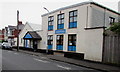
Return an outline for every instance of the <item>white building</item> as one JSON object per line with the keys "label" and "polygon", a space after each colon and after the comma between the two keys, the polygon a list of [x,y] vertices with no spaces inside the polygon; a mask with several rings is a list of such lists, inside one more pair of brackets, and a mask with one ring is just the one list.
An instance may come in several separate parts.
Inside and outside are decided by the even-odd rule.
{"label": "white building", "polygon": [[[37,24],[29,23],[27,22],[22,30],[19,35],[19,45],[20,47],[31,48],[39,48],[40,44],[40,42],[41,38],[39,34],[41,34],[39,32],[43,31],[41,29],[41,25]],[[17,44],[16,43],[16,45],[17,45]],[[35,46],[37,47],[34,47]]]}
{"label": "white building", "polygon": [[[103,34],[105,29],[109,27],[113,22],[117,22],[118,20],[118,16],[120,16],[120,14],[112,10],[97,3],[93,2],[82,2],[84,3],[80,3],[62,8],[56,10],[43,15],[42,16],[42,27],[43,29],[42,36],[43,34],[42,39],[45,39],[41,41],[43,42],[43,43],[48,41],[48,49],[57,52],[63,52],[64,54],[69,53],[78,54],[82,55],[83,58],[89,60],[98,61],[102,61],[103,47]],[[40,49],[45,49],[46,47],[44,44],[42,48],[40,46]],[[48,39],[47,36],[47,32],[48,34]]]}

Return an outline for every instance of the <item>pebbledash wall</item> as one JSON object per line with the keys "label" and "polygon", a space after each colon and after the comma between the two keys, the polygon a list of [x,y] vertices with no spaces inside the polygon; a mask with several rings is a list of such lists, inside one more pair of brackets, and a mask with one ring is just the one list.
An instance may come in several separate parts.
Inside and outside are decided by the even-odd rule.
{"label": "pebbledash wall", "polygon": [[[103,45],[103,37],[104,29],[108,28],[110,26],[110,22],[117,22],[118,20],[118,16],[120,16],[120,14],[97,3],[93,2],[85,2],[77,4],[62,8],[56,10],[46,14],[42,15],[42,21],[43,35],[45,35],[41,38],[44,39],[46,41],[47,41],[47,34],[45,33],[48,33],[48,38],[49,37],[51,36],[53,36],[50,41],[49,38],[48,39],[50,43],[48,43],[48,48],[50,44],[51,45],[50,48],[51,50],[56,51],[70,52],[77,53],[83,53],[84,55],[84,59],[96,61],[102,61]],[[71,36],[69,35],[76,35],[73,37],[76,37],[75,40],[73,40],[67,39]],[[57,35],[63,35],[63,41],[57,41],[59,40],[59,36]],[[68,18],[73,16],[73,18],[71,18],[73,21]],[[73,12],[76,11],[77,11],[77,15]],[[62,18],[62,15],[59,14],[64,14],[64,17]],[[60,23],[59,21],[61,21],[61,27],[60,25],[59,27]],[[63,48],[59,45],[61,45],[63,44]],[[62,21],[63,18],[64,19],[63,24]],[[60,42],[64,42],[61,44],[58,42]],[[61,16],[61,18],[57,18],[60,16]],[[50,22],[54,22],[52,23],[50,25]],[[73,19],[74,18],[77,18],[77,20],[75,19]],[[72,12],[74,13],[72,16]],[[59,26],[58,23],[58,21],[59,22]],[[57,20],[60,19],[61,19],[61,20]],[[73,41],[75,42],[70,42]],[[53,16],[53,20],[52,18]],[[71,16],[70,15],[71,13]],[[63,32],[60,32],[61,31]],[[53,39],[53,42],[52,40]]]}

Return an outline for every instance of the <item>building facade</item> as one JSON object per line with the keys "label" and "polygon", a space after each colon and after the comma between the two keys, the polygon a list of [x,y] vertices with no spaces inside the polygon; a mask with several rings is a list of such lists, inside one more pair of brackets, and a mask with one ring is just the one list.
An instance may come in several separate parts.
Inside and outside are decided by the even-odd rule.
{"label": "building facade", "polygon": [[4,31],[6,30],[3,29],[1,30],[0,31],[0,42],[3,42],[4,40]]}
{"label": "building facade", "polygon": [[5,29],[4,32],[4,41],[6,41],[7,43],[8,39],[8,27],[3,28]]}
{"label": "building facade", "polygon": [[[19,46],[22,47],[28,48],[31,49],[36,49],[40,48],[40,45],[41,37],[38,32],[41,32],[41,25],[37,24],[29,23],[27,22],[22,30],[19,35]],[[17,46],[17,45],[16,44],[16,46]]]}
{"label": "building facade", "polygon": [[[84,59],[96,61],[102,61],[103,45],[103,36],[104,30],[111,26],[112,23],[117,22],[118,22],[118,18],[120,15],[120,14],[114,11],[99,4],[94,2],[85,2],[77,4],[62,8],[56,10],[43,15],[42,16],[42,29],[43,27],[42,39],[44,39],[43,42],[46,42],[47,46],[45,44],[44,47],[54,51],[66,53],[66,52],[73,53],[78,53],[84,55]],[[42,49],[41,47],[40,49]]]}
{"label": "building facade", "polygon": [[[21,21],[20,20],[17,26],[14,26],[8,25],[8,27],[5,27],[5,31],[4,36],[6,37],[5,40],[9,42],[7,43],[9,43],[13,46],[15,46],[17,42],[16,39],[17,41],[17,37],[20,32],[24,26],[24,23],[23,25]],[[17,27],[18,25],[19,29],[18,31]]]}

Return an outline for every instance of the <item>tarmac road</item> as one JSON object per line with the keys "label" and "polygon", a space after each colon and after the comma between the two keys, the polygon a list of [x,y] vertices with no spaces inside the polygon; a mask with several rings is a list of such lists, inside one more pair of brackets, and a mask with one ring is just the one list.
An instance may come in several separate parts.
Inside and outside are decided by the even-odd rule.
{"label": "tarmac road", "polygon": [[19,52],[7,50],[2,50],[2,70],[83,70],[81,71],[86,70],[93,71],[93,69],[91,69],[87,68],[74,65],[62,62],[51,60],[46,57],[40,56],[42,57],[39,57],[32,55],[27,54]]}

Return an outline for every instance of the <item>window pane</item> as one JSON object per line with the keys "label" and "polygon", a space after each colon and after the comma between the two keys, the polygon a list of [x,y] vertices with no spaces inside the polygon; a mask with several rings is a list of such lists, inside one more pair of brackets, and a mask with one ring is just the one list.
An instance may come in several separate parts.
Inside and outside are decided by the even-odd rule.
{"label": "window pane", "polygon": [[70,22],[73,22],[73,17],[71,17],[70,20]]}
{"label": "window pane", "polygon": [[53,21],[52,20],[51,25],[53,25]]}
{"label": "window pane", "polygon": [[50,25],[50,22],[47,24]]}
{"label": "window pane", "polygon": [[77,11],[74,11],[74,16],[78,15],[77,14]]}
{"label": "window pane", "polygon": [[53,37],[52,35],[50,39],[51,39],[52,41]]}
{"label": "window pane", "polygon": [[73,12],[70,12],[70,16],[73,16]]}
{"label": "window pane", "polygon": [[58,19],[62,18],[61,17],[61,15],[58,15]]}
{"label": "window pane", "polygon": [[64,18],[64,14],[63,15],[62,13],[61,18]]}
{"label": "window pane", "polygon": [[74,22],[77,21],[77,17],[74,17]]}
{"label": "window pane", "polygon": [[57,37],[57,40],[61,39],[60,38],[59,34]]}
{"label": "window pane", "polygon": [[50,17],[49,16],[48,21],[50,21]]}
{"label": "window pane", "polygon": [[51,20],[54,20],[53,16],[52,15]]}
{"label": "window pane", "polygon": [[62,19],[62,25],[64,23],[64,19]]}
{"label": "window pane", "polygon": [[61,24],[61,20],[58,20],[58,24]]}

